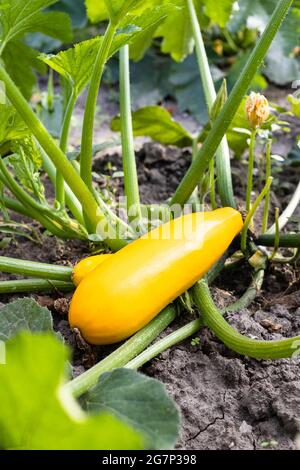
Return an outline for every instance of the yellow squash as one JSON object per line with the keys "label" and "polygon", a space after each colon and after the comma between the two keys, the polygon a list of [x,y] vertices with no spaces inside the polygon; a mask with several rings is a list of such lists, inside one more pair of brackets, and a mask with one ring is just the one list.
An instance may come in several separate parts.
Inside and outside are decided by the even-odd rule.
{"label": "yellow squash", "polygon": [[240,213],[229,207],[210,212],[185,215],[163,225],[135,241],[104,261],[84,278],[74,294],[69,311],[69,321],[72,328],[77,327],[85,339],[92,344],[112,344],[127,338],[143,327],[150,321],[166,306],[188,289],[210,269],[226,250],[236,235],[241,231],[243,223]]}
{"label": "yellow squash", "polygon": [[72,275],[72,280],[76,287],[77,287],[86,276],[98,266],[112,256],[114,256],[110,254],[104,254],[100,255],[97,255],[88,257],[82,260],[76,264],[73,270]]}

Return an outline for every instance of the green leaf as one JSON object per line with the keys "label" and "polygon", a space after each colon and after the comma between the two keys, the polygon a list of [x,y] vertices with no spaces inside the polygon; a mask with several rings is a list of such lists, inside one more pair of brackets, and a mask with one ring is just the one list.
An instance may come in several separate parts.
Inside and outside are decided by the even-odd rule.
{"label": "green leaf", "polygon": [[133,24],[139,28],[132,37],[130,43],[130,56],[132,60],[137,61],[141,60],[147,50],[150,46],[155,32],[159,26],[174,10],[174,5],[170,4],[163,5],[159,4],[155,6],[155,2],[151,4],[151,8],[146,8],[147,2],[143,6],[143,10],[137,15],[128,14],[120,24],[121,29]]}
{"label": "green leaf", "polygon": [[224,0],[220,1],[212,0],[203,0],[205,8],[204,9],[205,13],[213,22],[222,27],[224,27],[228,21],[232,13],[233,7],[235,0]]}
{"label": "green leaf", "polygon": [[61,0],[51,6],[51,10],[58,10],[67,13],[70,17],[74,28],[83,28],[86,26],[87,22],[85,3],[84,0]]}
{"label": "green leaf", "polygon": [[106,450],[141,449],[141,439],[138,433],[115,417],[107,413],[103,413],[89,417],[83,411],[68,392],[62,387],[66,379],[67,360],[69,355],[66,347],[52,335],[46,334],[33,335],[25,332],[6,343],[6,365],[0,365],[0,400],[1,404],[0,425],[0,449],[50,450]]}
{"label": "green leaf", "polygon": [[113,371],[103,374],[100,378],[98,384],[83,397],[83,402],[87,411],[94,413],[99,411],[106,412],[111,412],[118,418],[145,435],[146,439],[147,448],[154,449],[168,449],[173,447],[178,437],[179,425],[179,416],[178,411],[174,403],[168,396],[163,385],[155,379],[151,378],[132,370],[126,369],[117,369]]}
{"label": "green leaf", "polygon": [[[134,136],[149,136],[155,141],[168,145],[173,145],[180,147],[191,146],[193,139],[189,132],[173,119],[170,113],[162,107],[158,106],[149,106],[135,111],[132,115]],[[111,127],[113,131],[121,131],[121,124],[120,117],[116,117],[112,120]]]}
{"label": "green leaf", "polygon": [[[78,96],[88,83],[91,77],[91,70],[95,62],[103,37],[100,36],[89,40],[81,42],[69,49],[61,52],[56,55],[40,55],[40,59],[69,81],[77,94]],[[121,23],[122,31],[127,31],[118,34],[114,37],[110,52],[109,57],[113,56],[118,50],[126,44],[131,44],[139,43],[139,47],[135,49],[135,54],[141,55],[143,52],[142,43],[149,30],[152,31],[152,28],[157,26],[167,15],[169,8],[159,7],[150,11],[146,10],[142,15],[138,16],[128,15],[125,20]]]}
{"label": "green leaf", "polygon": [[88,17],[92,23],[94,23],[105,20],[109,18],[113,19],[115,22],[119,22],[125,15],[131,11],[133,11],[140,6],[141,3],[149,2],[149,0],[90,0],[86,0],[86,4]]}
{"label": "green leaf", "polygon": [[60,12],[51,12],[43,13],[41,10],[55,3],[58,0],[33,0],[25,2],[22,0],[0,0],[0,8],[1,14],[0,19],[2,27],[1,34],[1,48],[13,39],[21,37],[30,32],[42,32],[52,37],[60,39],[64,41],[70,41],[72,37],[71,25],[69,16]]}
{"label": "green leaf", "polygon": [[53,332],[53,325],[51,313],[48,309],[39,305],[32,299],[27,299],[19,299],[4,306],[0,310],[0,341],[7,341],[22,331],[37,332]]}
{"label": "green leaf", "polygon": [[155,36],[163,38],[161,46],[161,51],[164,53],[169,53],[175,61],[180,62],[193,52],[194,48],[194,43],[187,3],[185,0],[173,0],[172,3],[178,7],[174,10],[157,30]]}
{"label": "green leaf", "polygon": [[37,58],[38,54],[36,51],[20,41],[17,40],[9,42],[5,48],[2,56],[6,67],[6,69],[10,76],[20,89],[24,96],[29,99],[32,93],[32,89],[36,82],[36,77],[32,69],[36,70],[43,75],[46,71],[46,66]]}
{"label": "green leaf", "polygon": [[25,188],[30,192],[35,194],[40,201],[44,200],[44,186],[40,179],[39,169],[42,167],[43,162],[40,150],[32,136],[30,135],[21,140],[16,140],[12,142],[11,149],[14,153],[5,158],[5,163],[11,165],[14,170],[14,175]]}
{"label": "green leaf", "polygon": [[1,115],[0,124],[0,145],[3,145],[5,143],[26,137],[29,133],[29,129],[21,118],[17,113],[13,106],[9,105],[0,104],[0,117]]}

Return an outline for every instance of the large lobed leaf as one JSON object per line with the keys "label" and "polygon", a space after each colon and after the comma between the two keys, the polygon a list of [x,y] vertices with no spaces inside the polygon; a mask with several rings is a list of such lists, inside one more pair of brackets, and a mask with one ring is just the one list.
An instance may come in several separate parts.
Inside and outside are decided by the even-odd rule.
{"label": "large lobed leaf", "polygon": [[[164,0],[165,3],[170,2],[180,8],[180,11],[176,10],[171,13],[163,24],[157,29],[156,36],[164,38],[161,45],[162,52],[169,53],[175,61],[180,62],[193,52],[194,48],[194,42],[188,7],[186,0]],[[229,19],[232,11],[234,0],[225,0],[221,1],[209,0],[194,0],[195,9],[200,22],[205,22],[205,17],[207,17],[217,24],[223,27]]]}
{"label": "large lobed leaf", "polygon": [[69,450],[98,449],[140,449],[143,441],[137,431],[133,431],[129,426],[110,414],[104,413],[91,416],[87,416],[67,391],[63,390],[62,386],[66,379],[68,352],[65,346],[51,334],[43,334],[33,335],[25,331],[6,343],[6,364],[0,366],[0,400],[1,404],[0,423],[0,449],[58,450],[65,449]]}
{"label": "large lobed leaf", "polygon": [[31,97],[32,89],[36,82],[36,77],[32,70],[34,69],[41,73],[45,73],[45,67],[41,62],[37,60],[37,52],[20,41],[27,33],[39,32],[64,42],[70,42],[72,38],[71,18],[65,13],[56,11],[44,12],[42,10],[56,3],[57,0],[0,0],[0,54],[4,61],[7,70],[26,98]]}
{"label": "large lobed leaf", "polygon": [[109,412],[143,434],[146,440],[146,447],[149,449],[168,449],[173,447],[178,437],[179,425],[179,414],[173,402],[168,396],[163,385],[158,381],[141,374],[135,371],[126,369],[118,369],[111,372],[101,375],[98,384],[83,397],[83,402],[85,409],[91,413],[100,412]]}
{"label": "large lobed leaf", "polygon": [[[61,52],[56,55],[40,55],[41,60],[67,79],[72,85],[78,96],[91,79],[91,70],[95,62],[103,37],[100,36],[80,43],[67,50]],[[142,15],[129,15],[121,22],[121,33],[115,35],[109,55],[109,57],[113,56],[118,50],[126,44],[129,44],[134,47],[133,52],[138,58],[142,54],[145,47],[145,41],[147,41],[147,35],[152,33],[153,29],[164,19],[170,10],[168,7],[163,6],[144,11]]]}
{"label": "large lobed leaf", "polygon": [[40,11],[55,3],[58,0],[0,0],[0,8],[1,14],[0,19],[2,27],[1,34],[1,42],[6,44],[13,39],[24,36],[26,33],[38,31],[46,34],[52,37],[66,41],[71,40],[72,36],[69,16],[63,13],[57,12],[49,12],[45,13]]}
{"label": "large lobed leaf", "polygon": [[46,308],[39,305],[32,299],[25,298],[23,299],[19,299],[4,306],[0,310],[0,340],[5,341],[9,340],[22,331],[37,332],[51,332],[53,329],[53,323],[50,311]]}

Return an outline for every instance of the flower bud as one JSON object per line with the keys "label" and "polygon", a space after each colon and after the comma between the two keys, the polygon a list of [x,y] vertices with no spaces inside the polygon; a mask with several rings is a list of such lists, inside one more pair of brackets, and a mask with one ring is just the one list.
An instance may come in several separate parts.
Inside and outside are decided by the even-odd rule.
{"label": "flower bud", "polygon": [[256,128],[261,126],[268,118],[270,114],[269,102],[268,102],[267,98],[259,93],[251,92],[247,99],[246,104],[246,112],[250,123],[252,127]]}

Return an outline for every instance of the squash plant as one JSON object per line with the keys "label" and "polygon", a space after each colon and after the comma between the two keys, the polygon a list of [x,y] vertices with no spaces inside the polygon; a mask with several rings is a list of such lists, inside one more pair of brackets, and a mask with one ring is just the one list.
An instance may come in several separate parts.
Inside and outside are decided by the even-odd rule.
{"label": "squash plant", "polygon": [[[195,2],[191,0],[155,2],[135,0],[87,0],[88,15],[97,21],[108,20],[105,34],[80,43],[55,55],[38,55],[31,50],[30,54],[38,68],[47,65],[62,77],[67,98],[67,102],[59,143],[51,136],[28,102],[26,93],[8,58],[7,51],[20,44],[20,38],[29,32],[38,31],[57,37],[62,34],[60,13],[45,13],[43,9],[53,4],[56,0],[35,0],[31,2],[20,0],[0,1],[1,15],[1,51],[0,76],[8,100],[1,104],[0,151],[0,201],[4,222],[10,223],[10,210],[37,221],[54,236],[67,240],[73,238],[91,241],[113,251],[121,250],[160,221],[162,213],[171,219],[176,209],[179,213],[187,202],[196,210],[203,209],[204,196],[209,192],[212,209],[218,205],[218,194],[222,206],[237,207],[231,177],[230,156],[226,134],[244,102],[246,94],[274,39],[293,1],[280,0],[233,89],[227,97],[226,83],[216,92],[208,63]],[[240,354],[256,358],[273,359],[294,356],[300,337],[276,341],[258,341],[239,334],[229,325],[214,303],[208,286],[221,271],[242,258],[248,260],[254,280],[241,298],[226,311],[237,311],[251,302],[260,290],[268,262],[294,262],[299,255],[300,234],[282,234],[281,231],[299,203],[300,184],[283,214],[276,213],[274,226],[269,227],[269,197],[272,181],[270,165],[271,146],[270,133],[266,151],[266,179],[264,189],[255,201],[251,200],[254,149],[261,115],[260,97],[251,95],[247,102],[250,127],[249,165],[245,220],[240,241],[240,250],[235,246],[235,253],[228,251],[207,275],[181,298],[185,306],[194,306],[202,313],[200,317],[148,347],[176,317],[179,303],[172,303],[122,345],[98,364],[61,387],[61,395],[71,397],[93,396],[86,401],[92,410],[102,410],[100,399],[107,373],[119,368],[136,369],[165,349],[194,334],[205,324],[229,347]],[[137,120],[132,121],[129,65],[130,55],[141,57],[153,35],[163,36],[166,52],[170,43],[167,33],[170,15],[182,15],[182,8],[192,37],[210,118],[206,131],[192,136],[172,120],[165,111],[155,108],[148,110],[147,119],[159,117],[178,146],[192,145],[193,160],[172,198],[156,211],[141,204],[135,158],[133,134]],[[92,162],[94,150],[93,137],[97,99],[104,69],[108,60],[118,52],[120,59],[120,119],[113,125],[121,131],[122,153],[127,219],[123,219],[115,209],[118,201],[108,201],[93,182]],[[54,289],[64,291],[73,290],[72,269],[68,268],[0,257],[0,270],[29,277],[30,279],[0,282],[0,293],[36,292]],[[54,358],[65,354],[52,338],[40,336],[30,338],[26,335],[17,337],[8,344],[8,357],[22,355],[38,356],[38,350],[51,350]],[[86,88],[87,93],[80,150],[76,156],[69,154],[69,132],[73,110],[80,95]],[[256,210],[265,198],[263,233],[257,238],[252,236],[251,228]],[[55,200],[53,204],[46,197],[41,177],[42,170],[47,174],[55,189]],[[4,446],[39,446],[38,439],[25,443],[13,435]],[[295,248],[295,256],[285,260],[277,254],[280,247]],[[115,444],[121,446],[139,446],[139,436],[133,432],[131,441]],[[11,377],[15,373],[13,369],[4,369],[3,375],[8,387],[12,387]],[[127,369],[117,379],[120,383],[132,380]],[[52,402],[53,410],[62,415],[61,404]],[[59,383],[54,370],[48,384]],[[159,140],[164,141],[164,131],[158,128]],[[55,443],[46,441],[39,445],[53,447]],[[74,448],[77,444],[74,436],[74,443],[61,443]],[[173,445],[174,438],[160,445]],[[112,421],[111,429],[122,424]],[[266,121],[268,112],[264,112],[262,121]],[[91,422],[85,424],[92,429],[95,423]],[[55,32],[48,26],[55,22]],[[28,394],[32,392],[24,379]],[[262,247],[273,247],[273,253]],[[233,2],[224,2],[226,19],[226,6]],[[72,408],[75,414],[83,411]],[[170,135],[164,142],[170,142]],[[32,72],[27,68],[28,77]]]}

